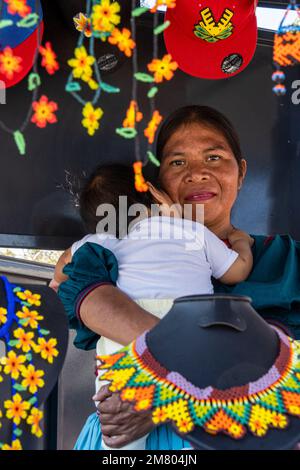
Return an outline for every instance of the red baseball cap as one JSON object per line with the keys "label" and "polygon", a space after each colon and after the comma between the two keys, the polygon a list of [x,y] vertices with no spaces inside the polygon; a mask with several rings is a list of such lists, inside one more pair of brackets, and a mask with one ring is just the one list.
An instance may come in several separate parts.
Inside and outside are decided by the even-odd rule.
{"label": "red baseball cap", "polygon": [[[10,87],[16,84],[24,78],[32,68],[36,52],[42,39],[43,31],[43,13],[40,0],[26,0],[26,2],[11,2],[7,0],[3,3],[1,10],[1,18],[6,24],[0,31],[0,88],[3,87],[3,81],[6,88]],[[37,14],[37,21],[31,23],[26,25],[22,24],[27,19],[30,14]]]}
{"label": "red baseball cap", "polygon": [[33,65],[35,56],[38,46],[42,39],[43,31],[43,20],[30,36],[16,47],[12,48],[10,46],[6,46],[3,50],[0,50],[0,81],[4,82],[6,88],[12,87],[23,79],[30,71]]}
{"label": "red baseball cap", "polygon": [[171,23],[164,33],[165,43],[167,50],[178,64],[180,69],[193,76],[209,79],[220,79],[232,77],[246,68],[253,56],[256,48],[257,36],[257,24],[255,12],[257,0],[177,0],[176,7],[167,10],[166,17]]}

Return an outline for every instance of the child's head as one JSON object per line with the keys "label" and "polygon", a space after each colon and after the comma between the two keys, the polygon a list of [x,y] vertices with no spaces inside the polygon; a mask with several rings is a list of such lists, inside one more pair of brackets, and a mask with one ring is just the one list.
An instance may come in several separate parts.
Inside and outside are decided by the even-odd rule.
{"label": "child's head", "polygon": [[[149,192],[139,192],[135,190],[134,181],[134,173],[132,167],[118,164],[111,165],[99,165],[92,173],[87,180],[80,194],[80,214],[87,228],[90,233],[95,233],[98,224],[102,217],[96,215],[98,207],[102,204],[109,204],[114,207],[116,214],[116,236],[119,237],[119,196],[127,196],[127,209],[134,204],[142,204],[148,208],[150,208],[152,200]],[[127,217],[127,228],[131,221],[138,216]]]}

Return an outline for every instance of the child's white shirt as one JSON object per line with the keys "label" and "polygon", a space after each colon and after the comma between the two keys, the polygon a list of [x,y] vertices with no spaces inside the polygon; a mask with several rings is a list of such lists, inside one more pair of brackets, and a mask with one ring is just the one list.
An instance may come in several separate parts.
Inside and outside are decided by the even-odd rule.
{"label": "child's white shirt", "polygon": [[94,243],[110,250],[116,257],[118,264],[118,275],[117,286],[132,299],[153,299],[177,298],[182,296],[198,294],[210,294],[214,292],[211,277],[218,279],[224,275],[238,257],[238,253],[232,250],[221,240],[202,224],[185,219],[154,216],[141,220],[133,225],[126,238],[120,239],[107,234],[91,234],[86,236],[81,240],[73,244],[71,249],[72,255],[83,245],[88,242]]}

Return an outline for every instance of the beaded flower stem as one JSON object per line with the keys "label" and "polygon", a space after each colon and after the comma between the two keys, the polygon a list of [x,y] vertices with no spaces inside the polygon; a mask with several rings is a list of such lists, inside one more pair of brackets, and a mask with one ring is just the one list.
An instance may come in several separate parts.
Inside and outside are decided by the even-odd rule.
{"label": "beaded flower stem", "polygon": [[[84,100],[77,91],[72,89],[72,87],[76,82],[73,81],[73,74],[71,70],[66,86],[66,91],[70,93],[78,102],[84,106],[89,102],[94,106],[100,98],[101,94],[101,77],[98,65],[95,59],[93,67],[95,74],[98,87],[94,94],[93,99],[88,101]],[[89,40],[89,52],[90,56],[95,57],[95,39],[92,22],[91,20],[91,28],[92,34]],[[87,18],[91,17],[92,4],[96,4],[96,0],[87,0],[86,7],[86,14]],[[84,32],[85,31],[81,31],[77,44],[77,48],[79,48],[83,45],[85,37]],[[79,92],[80,86],[81,85],[77,84],[79,88],[78,89]]]}
{"label": "beaded flower stem", "polygon": [[[137,46],[133,49],[132,58],[132,66],[133,70],[132,83],[132,100],[136,103],[138,103],[138,83],[135,77],[136,73],[138,73],[138,65]],[[141,161],[140,152],[140,142],[139,133],[137,132],[134,140],[135,158],[137,162]],[[135,17],[131,16],[130,22],[131,26],[131,32],[132,38],[136,45],[136,24]],[[134,108],[134,129],[136,129],[136,115],[138,109]],[[132,11],[134,11],[136,7],[136,0],[132,0],[131,5]]]}

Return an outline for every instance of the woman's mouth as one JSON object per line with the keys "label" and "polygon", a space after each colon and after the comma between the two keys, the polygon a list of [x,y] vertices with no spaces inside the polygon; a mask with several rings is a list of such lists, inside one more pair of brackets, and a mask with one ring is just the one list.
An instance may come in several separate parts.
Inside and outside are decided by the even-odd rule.
{"label": "woman's mouth", "polygon": [[190,194],[186,196],[184,200],[190,202],[201,202],[209,200],[216,196],[216,193],[207,191],[195,192]]}

